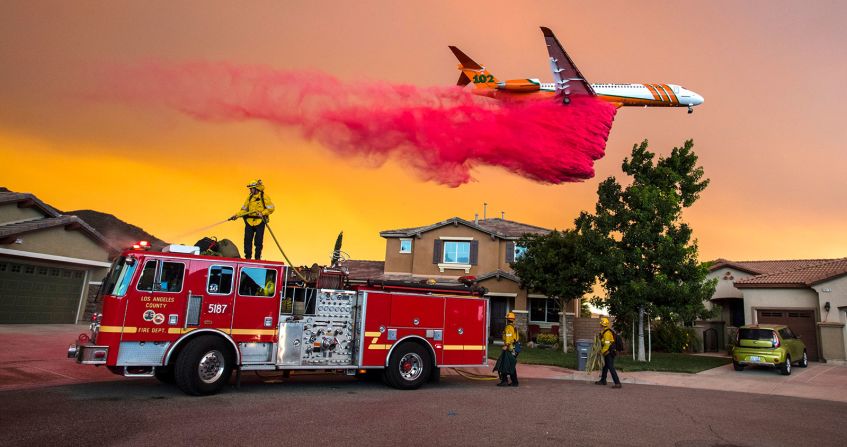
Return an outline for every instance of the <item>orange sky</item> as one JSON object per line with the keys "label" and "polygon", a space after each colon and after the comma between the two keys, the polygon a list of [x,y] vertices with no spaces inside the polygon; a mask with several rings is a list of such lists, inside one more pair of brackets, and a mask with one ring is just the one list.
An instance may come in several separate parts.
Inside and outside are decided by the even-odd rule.
{"label": "orange sky", "polygon": [[[31,193],[62,210],[86,208],[112,213],[168,241],[192,243],[204,234],[241,240],[242,223],[230,222],[200,234],[192,231],[233,215],[244,199],[248,179],[262,178],[279,209],[270,223],[295,264],[326,263],[338,231],[345,230],[345,249],[354,259],[385,259],[380,230],[429,224],[455,216],[471,219],[488,203],[488,214],[551,228],[568,228],[580,210],[594,208],[597,184],[609,175],[620,176],[620,163],[636,142],[649,138],[652,150],[664,154],[691,137],[711,185],[685,216],[699,240],[701,258],[773,259],[847,256],[847,156],[844,149],[847,127],[841,123],[845,96],[847,30],[842,24],[847,8],[843,2],[647,2],[486,2],[484,9],[476,2],[250,2],[250,8],[226,1],[183,2],[72,2],[43,0],[0,2],[0,186]],[[706,101],[690,116],[682,109],[620,109],[604,157],[595,164],[597,177],[581,184],[539,185],[494,167],[475,170],[475,183],[454,188],[419,181],[399,160],[378,167],[335,156],[324,148],[259,122],[201,123],[166,109],[87,101],[103,67],[153,60],[177,62],[204,60],[266,65],[273,68],[322,70],[346,80],[381,80],[422,85],[451,85],[458,76],[448,45],[456,45],[502,78],[536,77],[551,80],[540,25],[551,27],[591,82],[659,82],[680,84],[703,95]],[[266,247],[266,258],[281,259],[275,248]]]}

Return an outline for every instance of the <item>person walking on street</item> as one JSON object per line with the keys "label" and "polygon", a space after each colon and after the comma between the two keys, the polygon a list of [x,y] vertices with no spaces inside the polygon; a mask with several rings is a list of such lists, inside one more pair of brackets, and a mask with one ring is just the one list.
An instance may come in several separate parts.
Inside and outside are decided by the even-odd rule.
{"label": "person walking on street", "polygon": [[601,320],[601,331],[600,335],[604,364],[600,379],[594,383],[600,385],[606,385],[607,373],[610,372],[614,383],[613,388],[620,388],[622,387],[614,365],[614,361],[617,354],[614,331],[610,327],[609,319],[604,316]]}
{"label": "person walking on street", "polygon": [[[502,336],[503,346],[501,354],[496,363],[494,370],[498,372],[500,381],[496,386],[519,386],[518,378],[516,372],[516,362],[517,354],[515,350],[516,346],[519,342],[519,338],[518,333],[514,325],[515,315],[513,312],[509,312],[506,317],[507,323],[503,331]],[[507,380],[511,377],[511,383]]]}
{"label": "person walking on street", "polygon": [[246,259],[250,259],[253,252],[253,247],[255,244],[255,260],[261,259],[264,231],[270,214],[274,212],[275,208],[269,196],[265,194],[262,180],[258,179],[247,185],[250,190],[249,195],[240,210],[234,215],[229,218],[229,220],[235,220],[243,217],[245,224],[244,251]]}

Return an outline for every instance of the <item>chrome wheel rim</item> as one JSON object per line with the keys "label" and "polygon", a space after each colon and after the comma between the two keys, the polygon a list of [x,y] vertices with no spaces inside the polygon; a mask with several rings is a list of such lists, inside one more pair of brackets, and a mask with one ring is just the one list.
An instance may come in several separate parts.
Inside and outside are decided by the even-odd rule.
{"label": "chrome wheel rim", "polygon": [[791,370],[791,360],[789,356],[786,360],[785,370],[788,372],[792,371]]}
{"label": "chrome wheel rim", "polygon": [[401,377],[407,381],[413,381],[419,378],[423,372],[423,359],[416,353],[407,353],[401,358],[398,366]]}
{"label": "chrome wheel rim", "polygon": [[804,352],[803,353],[802,361],[804,366],[807,365],[808,361],[807,358],[807,354],[808,353]]}
{"label": "chrome wheel rim", "polygon": [[219,379],[223,375],[225,364],[224,356],[219,350],[213,350],[206,353],[200,360],[198,367],[198,374],[201,381],[207,384],[213,383]]}

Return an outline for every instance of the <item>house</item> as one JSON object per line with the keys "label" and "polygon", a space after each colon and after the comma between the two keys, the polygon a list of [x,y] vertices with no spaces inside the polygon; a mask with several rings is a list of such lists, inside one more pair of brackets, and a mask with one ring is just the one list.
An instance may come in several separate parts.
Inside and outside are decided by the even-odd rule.
{"label": "house", "polygon": [[847,359],[845,323],[847,323],[847,258],[832,259],[787,260],[773,261],[734,261],[719,259],[712,264],[708,277],[717,279],[716,291],[710,301],[710,305],[718,309],[718,316],[710,321],[700,323],[704,351],[725,347],[733,335],[736,328],[744,324],[771,323],[788,325],[806,343],[809,360],[822,360],[830,362],[843,362]]}
{"label": "house", "polygon": [[[379,235],[386,239],[386,255],[380,278],[385,279],[415,281],[435,280],[435,282],[456,284],[461,276],[475,276],[479,285],[486,288],[491,310],[490,335],[496,339],[505,326],[505,315],[510,311],[516,314],[516,326],[520,332],[531,337],[540,332],[559,333],[561,311],[555,300],[522,288],[510,265],[525,250],[517,243],[524,234],[547,234],[552,230],[500,218],[465,220],[457,216],[443,221],[423,226],[382,231]],[[568,340],[572,343],[572,322],[574,315],[578,315],[579,302],[575,299],[565,313],[568,318]]]}
{"label": "house", "polygon": [[31,194],[13,192],[5,188],[0,188],[0,323],[75,323],[85,316],[90,295],[95,294],[110,265],[110,258],[117,254],[117,250],[109,244],[103,236],[78,217],[62,214]]}

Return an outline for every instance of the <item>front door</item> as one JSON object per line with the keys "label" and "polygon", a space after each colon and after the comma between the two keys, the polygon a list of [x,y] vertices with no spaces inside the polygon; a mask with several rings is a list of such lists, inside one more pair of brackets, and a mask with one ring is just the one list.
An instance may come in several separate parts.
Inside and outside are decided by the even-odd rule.
{"label": "front door", "polygon": [[191,264],[191,273],[188,278],[189,301],[188,312],[186,316],[185,328],[189,330],[197,328],[213,328],[229,334],[232,326],[233,305],[235,292],[235,264],[204,260],[194,260]]}
{"label": "front door", "polygon": [[490,302],[490,320],[489,343],[496,339],[499,339],[506,325],[506,321],[505,317],[509,309],[509,298],[494,296],[489,298]]}

